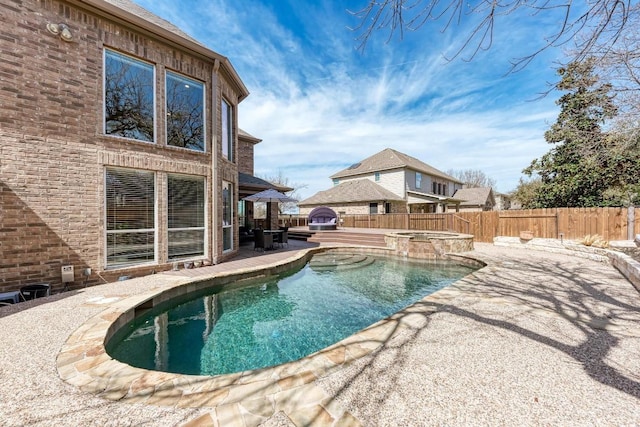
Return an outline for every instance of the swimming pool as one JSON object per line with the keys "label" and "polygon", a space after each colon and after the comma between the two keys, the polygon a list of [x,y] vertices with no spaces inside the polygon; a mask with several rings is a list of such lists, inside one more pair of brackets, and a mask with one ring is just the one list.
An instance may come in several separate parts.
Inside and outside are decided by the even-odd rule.
{"label": "swimming pool", "polygon": [[237,287],[199,295],[188,300],[174,301],[169,308],[158,307],[138,317],[109,341],[107,351],[115,359],[140,368],[187,374],[216,375],[272,366],[299,359],[324,348],[392,314],[470,273],[478,268],[446,260],[416,262],[403,259],[360,254],[330,253],[316,255],[304,267],[293,272]]}

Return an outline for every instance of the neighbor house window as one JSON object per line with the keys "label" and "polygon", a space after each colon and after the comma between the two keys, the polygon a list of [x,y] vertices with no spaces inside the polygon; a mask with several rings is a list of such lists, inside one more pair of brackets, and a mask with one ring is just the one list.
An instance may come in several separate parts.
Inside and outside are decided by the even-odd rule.
{"label": "neighbor house window", "polygon": [[432,190],[434,191],[431,191],[435,194],[437,194],[437,183],[433,182],[432,187],[433,187]]}
{"label": "neighbor house window", "polygon": [[234,160],[233,130],[232,132],[233,125],[233,108],[227,101],[223,99],[221,104],[222,118],[222,153],[225,158],[231,161],[235,161]]}
{"label": "neighbor house window", "polygon": [[377,214],[378,212],[378,204],[376,203],[370,203],[369,208],[369,213],[372,214]]}
{"label": "neighbor house window", "polygon": [[110,50],[105,50],[104,71],[104,134],[150,142],[154,142],[154,116],[155,70],[153,65]]}
{"label": "neighbor house window", "polygon": [[205,252],[205,177],[175,175],[169,174],[168,179],[167,220],[168,224],[168,255],[170,259],[204,256]]}
{"label": "neighbor house window", "polygon": [[447,185],[445,184],[443,184],[443,195],[447,196]]}
{"label": "neighbor house window", "polygon": [[341,181],[337,178],[333,178],[333,180],[332,181],[334,186],[339,184],[340,182]]}
{"label": "neighbor house window", "polygon": [[380,180],[380,174],[379,172],[375,172],[374,177],[375,175],[375,182],[379,182]]}
{"label": "neighbor house window", "polygon": [[155,176],[154,172],[126,169],[106,168],[106,249],[107,267],[119,267],[155,261]]}
{"label": "neighbor house window", "polygon": [[436,194],[442,194],[442,184],[440,183],[438,183],[438,193]]}
{"label": "neighbor house window", "polygon": [[422,174],[418,172],[416,172],[415,177],[415,185],[417,189],[419,189],[421,188]]}
{"label": "neighbor house window", "polygon": [[166,77],[166,128],[168,145],[199,151],[205,151],[204,103],[204,84],[168,71]]}
{"label": "neighbor house window", "polygon": [[223,231],[223,251],[225,251],[233,249],[233,199],[233,184],[225,181],[223,181],[222,193],[223,211],[222,223]]}

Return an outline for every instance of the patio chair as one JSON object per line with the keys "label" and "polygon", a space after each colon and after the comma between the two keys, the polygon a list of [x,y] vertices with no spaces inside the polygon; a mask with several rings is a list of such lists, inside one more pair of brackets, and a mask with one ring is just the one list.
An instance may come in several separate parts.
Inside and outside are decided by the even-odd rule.
{"label": "patio chair", "polygon": [[254,232],[254,251],[260,249],[263,251],[265,250],[265,240],[264,231],[261,229],[255,229]]}
{"label": "patio chair", "polygon": [[279,243],[281,247],[286,244],[288,248],[288,231],[284,230],[280,235],[279,239],[280,239]]}
{"label": "patio chair", "polygon": [[20,295],[24,301],[26,301],[50,295],[50,284],[36,284],[24,286],[20,288]]}

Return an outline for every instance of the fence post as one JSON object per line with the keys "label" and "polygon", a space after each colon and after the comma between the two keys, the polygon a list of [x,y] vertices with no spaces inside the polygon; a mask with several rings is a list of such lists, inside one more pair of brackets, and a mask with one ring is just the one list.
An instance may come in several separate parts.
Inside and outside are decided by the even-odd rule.
{"label": "fence post", "polygon": [[628,207],[627,216],[627,239],[630,240],[634,240],[635,220],[635,208],[632,204]]}

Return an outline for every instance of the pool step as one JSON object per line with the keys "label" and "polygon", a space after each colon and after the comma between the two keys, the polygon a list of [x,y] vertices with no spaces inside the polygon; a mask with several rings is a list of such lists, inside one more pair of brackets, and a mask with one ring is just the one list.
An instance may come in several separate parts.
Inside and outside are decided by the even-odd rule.
{"label": "pool step", "polygon": [[306,240],[310,242],[323,243],[341,243],[368,246],[387,247],[384,238],[384,234],[361,233],[344,231],[324,231],[320,232],[317,232]]}

